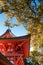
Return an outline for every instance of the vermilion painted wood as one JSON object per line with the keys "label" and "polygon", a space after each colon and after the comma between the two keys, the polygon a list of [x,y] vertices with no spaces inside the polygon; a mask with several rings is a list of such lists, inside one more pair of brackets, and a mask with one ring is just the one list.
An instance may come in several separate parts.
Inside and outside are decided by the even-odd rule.
{"label": "vermilion painted wood", "polygon": [[[22,37],[14,37],[11,33],[11,32],[7,31],[5,34],[0,37],[0,52],[5,55],[6,57],[9,58],[10,61],[13,61],[13,63],[14,65],[24,65],[24,63],[22,63],[24,58],[28,58],[29,57],[29,51],[30,51],[30,36],[29,35],[23,36]],[[16,59],[18,59],[16,60]],[[19,59],[20,59],[20,60]],[[22,59],[22,60],[21,60]],[[18,60],[19,60],[19,61]],[[19,63],[20,63],[20,64]]]}

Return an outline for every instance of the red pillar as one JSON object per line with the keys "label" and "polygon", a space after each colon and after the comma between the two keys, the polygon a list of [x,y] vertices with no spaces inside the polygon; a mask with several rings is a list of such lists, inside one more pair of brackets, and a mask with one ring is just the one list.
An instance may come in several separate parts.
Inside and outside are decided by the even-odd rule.
{"label": "red pillar", "polygon": [[28,39],[29,40],[25,40],[23,46],[24,58],[28,58],[29,57],[30,45],[30,40]]}

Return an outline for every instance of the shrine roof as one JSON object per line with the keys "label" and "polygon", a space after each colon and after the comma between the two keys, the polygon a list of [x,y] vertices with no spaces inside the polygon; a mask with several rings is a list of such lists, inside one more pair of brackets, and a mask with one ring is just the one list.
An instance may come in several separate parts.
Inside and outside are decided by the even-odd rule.
{"label": "shrine roof", "polygon": [[0,40],[9,40],[12,39],[10,40],[15,39],[19,39],[28,38],[26,37],[30,38],[32,36],[29,34],[27,35],[18,37],[6,38],[1,38],[0,36]]}
{"label": "shrine roof", "polygon": [[3,62],[8,64],[9,65],[13,65],[5,56],[0,53],[0,60],[4,61]]}
{"label": "shrine roof", "polygon": [[10,31],[12,30],[8,29],[7,30],[4,34],[0,36],[0,38],[14,38],[16,36]]}
{"label": "shrine roof", "polygon": [[2,40],[9,39],[7,40],[14,39],[19,39],[29,37],[29,39],[31,35],[30,34],[23,36],[16,37],[11,31],[12,30],[8,29],[7,30],[1,37],[0,35],[0,40]]}

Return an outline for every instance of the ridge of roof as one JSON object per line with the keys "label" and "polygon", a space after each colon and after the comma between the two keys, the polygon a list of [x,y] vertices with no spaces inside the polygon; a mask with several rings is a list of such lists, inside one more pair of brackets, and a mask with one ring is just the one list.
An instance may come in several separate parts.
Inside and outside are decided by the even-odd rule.
{"label": "ridge of roof", "polygon": [[16,37],[11,31],[10,29],[7,29],[5,33],[0,36],[0,38],[6,34],[8,32],[14,37]]}
{"label": "ridge of roof", "polygon": [[14,65],[3,55],[0,51],[0,59],[1,59],[5,62],[10,65]]}

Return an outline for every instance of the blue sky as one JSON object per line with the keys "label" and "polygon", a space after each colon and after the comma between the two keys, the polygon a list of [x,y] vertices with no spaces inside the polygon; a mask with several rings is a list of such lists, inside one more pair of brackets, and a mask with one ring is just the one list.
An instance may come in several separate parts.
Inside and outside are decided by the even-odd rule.
{"label": "blue sky", "polygon": [[[27,32],[24,27],[20,25],[20,26],[15,27],[11,28],[12,33],[16,36],[20,36],[27,35]],[[4,25],[4,20],[6,20],[6,16],[3,12],[1,15],[0,13],[0,36],[5,33],[8,28],[5,26]],[[12,22],[17,23],[17,19],[15,17],[14,19],[13,17]]]}
{"label": "blue sky", "polygon": [[[24,27],[20,25],[21,26],[15,27],[14,27],[11,29],[12,33],[16,36],[20,36],[27,35],[27,32]],[[0,15],[0,35],[4,34],[5,32],[8,28],[4,26],[4,20],[6,20],[6,17],[4,13],[3,13],[1,14]],[[15,17],[14,19],[13,17],[12,22],[17,23],[17,19]],[[38,0],[36,0],[37,4],[38,6]],[[34,5],[33,2],[32,5]]]}

